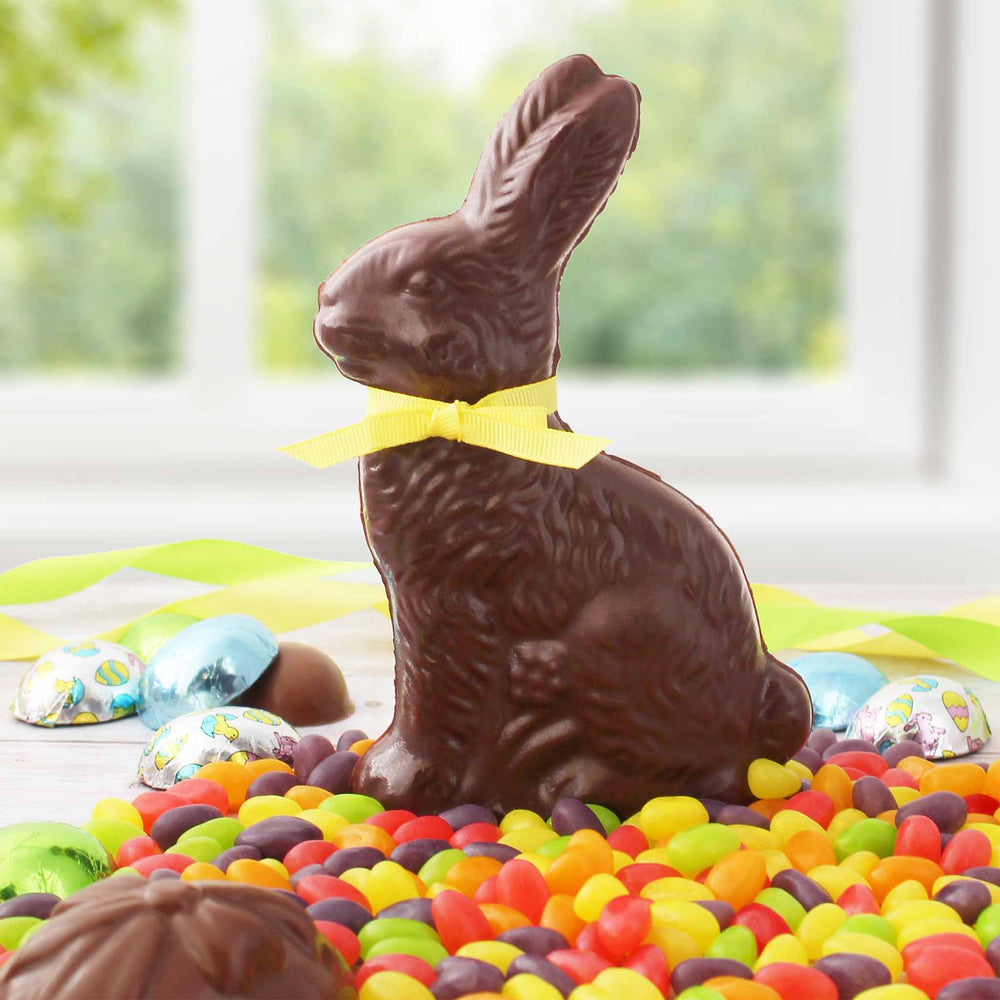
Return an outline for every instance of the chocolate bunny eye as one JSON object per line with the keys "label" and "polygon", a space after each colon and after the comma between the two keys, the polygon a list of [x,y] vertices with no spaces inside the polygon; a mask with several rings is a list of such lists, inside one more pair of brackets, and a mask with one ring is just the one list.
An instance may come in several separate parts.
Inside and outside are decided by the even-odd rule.
{"label": "chocolate bunny eye", "polygon": [[421,269],[412,273],[406,283],[405,288],[406,293],[415,297],[426,298],[440,290],[443,286],[442,280],[429,271]]}

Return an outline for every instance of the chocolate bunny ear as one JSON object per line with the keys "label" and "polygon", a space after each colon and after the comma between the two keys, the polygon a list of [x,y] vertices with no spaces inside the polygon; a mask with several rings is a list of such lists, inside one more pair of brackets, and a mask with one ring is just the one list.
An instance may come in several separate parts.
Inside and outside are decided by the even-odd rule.
{"label": "chocolate bunny ear", "polygon": [[575,54],[552,65],[530,84],[501,120],[480,159],[467,197],[460,211],[486,232],[493,249],[506,264],[529,266],[538,278],[561,266],[606,203],[638,139],[639,89],[621,77],[605,75],[590,57]]}

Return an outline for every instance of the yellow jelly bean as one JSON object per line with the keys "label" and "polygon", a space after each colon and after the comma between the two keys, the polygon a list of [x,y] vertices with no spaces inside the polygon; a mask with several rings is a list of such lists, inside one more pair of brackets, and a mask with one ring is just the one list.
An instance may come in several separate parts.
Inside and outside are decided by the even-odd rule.
{"label": "yellow jelly bean", "polygon": [[224,880],[229,880],[226,875],[215,866],[207,862],[194,862],[183,870],[180,875],[181,880],[186,882],[191,881]]}
{"label": "yellow jelly bean", "polygon": [[776,836],[781,846],[786,845],[792,836],[804,830],[811,830],[827,837],[827,833],[820,824],[805,814],[793,809],[784,809],[773,817],[770,824],[770,832]]}
{"label": "yellow jelly bean", "polygon": [[879,863],[882,859],[873,851],[862,850],[853,853],[840,862],[840,867],[847,868],[857,872],[867,880],[873,870]]}
{"label": "yellow jelly bean", "polygon": [[749,766],[747,778],[751,793],[758,799],[787,798],[798,792],[801,786],[801,778],[795,771],[774,761],[764,758],[757,758]]}
{"label": "yellow jelly bean", "polygon": [[836,813],[826,831],[831,842],[835,842],[846,829],[858,822],[869,818],[865,813],[860,810],[852,808],[845,808]]}
{"label": "yellow jelly bean", "polygon": [[659,900],[652,903],[651,912],[654,925],[669,925],[682,930],[696,941],[702,954],[721,931],[718,922],[709,910],[695,902],[684,900]]}
{"label": "yellow jelly bean", "polygon": [[843,953],[867,955],[876,959],[886,966],[893,980],[898,979],[903,970],[903,961],[899,950],[882,939],[869,934],[839,931],[826,940],[822,947],[822,956]]}
{"label": "yellow jelly bean", "polygon": [[661,864],[670,867],[668,857],[668,850],[664,847],[662,848],[651,848],[640,853],[635,859],[636,863],[650,863]]}
{"label": "yellow jelly bean", "polygon": [[678,831],[709,822],[709,815],[704,805],[695,798],[688,796],[663,796],[651,799],[643,807],[639,815],[639,826],[651,842],[657,842],[671,836]]}
{"label": "yellow jelly bean", "polygon": [[809,965],[809,956],[805,946],[794,934],[779,934],[770,940],[761,952],[753,968],[755,972],[767,965],[778,963],[788,963],[804,966]]}
{"label": "yellow jelly bean", "polygon": [[507,813],[500,822],[500,829],[504,835],[514,830],[531,827],[548,829],[545,821],[538,813],[525,809],[516,809]]}
{"label": "yellow jelly bean", "polygon": [[434,1000],[433,994],[422,983],[408,975],[399,972],[386,970],[377,972],[367,978],[360,989],[359,1000]]}
{"label": "yellow jelly bean", "polygon": [[899,931],[911,924],[928,919],[939,919],[955,923],[962,923],[961,917],[954,909],[933,899],[904,901],[892,909],[884,911],[883,916]]}
{"label": "yellow jelly bean", "polygon": [[522,973],[512,977],[505,982],[502,989],[502,996],[511,998],[511,1000],[562,1000],[562,994],[553,986],[538,976]]}
{"label": "yellow jelly bean", "polygon": [[905,880],[894,887],[887,893],[880,907],[881,914],[886,915],[904,903],[912,901],[924,901],[930,899],[926,888],[919,882],[913,879]]}
{"label": "yellow jelly bean", "polygon": [[868,885],[865,878],[853,869],[834,865],[821,865],[812,869],[807,873],[809,877],[818,882],[830,895],[836,901],[849,886],[856,884]]}
{"label": "yellow jelly bean", "polygon": [[298,817],[312,823],[320,829],[324,840],[332,841],[335,834],[350,823],[346,818],[336,813],[317,808],[303,810],[297,814]]}
{"label": "yellow jelly bean", "polygon": [[964,828],[977,830],[983,833],[990,841],[993,848],[1000,846],[1000,825],[995,823],[977,822],[967,823]]}
{"label": "yellow jelly bean", "polygon": [[593,985],[608,991],[612,996],[632,1000],[664,1000],[662,993],[651,981],[636,971],[626,968],[609,968],[601,971],[593,980]]}
{"label": "yellow jelly bean", "polygon": [[624,852],[617,850],[612,850],[613,870],[615,874],[623,868],[635,863],[633,858]]}
{"label": "yellow jelly bean", "polygon": [[780,848],[781,844],[777,837],[770,831],[752,825],[734,824],[729,828],[738,835],[741,843],[745,848],[761,852],[768,850]]}
{"label": "yellow jelly bean", "polygon": [[990,861],[990,865],[996,867],[1000,866],[1000,847],[994,847],[992,852]]}
{"label": "yellow jelly bean", "polygon": [[974,930],[960,921],[956,922],[946,918],[937,917],[919,920],[905,926],[899,933],[897,939],[897,947],[901,950],[914,941],[927,936],[944,933],[954,933],[963,934],[978,942],[978,937]]}
{"label": "yellow jelly bean", "polygon": [[280,876],[285,879],[289,879],[289,873],[285,865],[276,859],[270,858],[263,858],[260,862],[275,871]]}
{"label": "yellow jelly bean", "polygon": [[826,940],[832,936],[847,919],[848,914],[833,903],[822,903],[809,910],[796,929],[795,935],[805,948],[808,959],[813,962],[823,956],[822,948]]}
{"label": "yellow jelly bean", "polygon": [[685,931],[676,926],[665,924],[658,925],[653,925],[643,942],[647,944],[653,944],[661,950],[666,958],[669,968],[674,968],[681,962],[691,958],[703,957],[705,951],[693,937]]}
{"label": "yellow jelly bean", "polygon": [[372,908],[373,913],[378,913],[387,907],[404,900],[415,898],[418,894],[410,872],[395,862],[387,860],[375,864],[370,871],[364,893]]}
{"label": "yellow jelly bean", "polygon": [[531,852],[524,852],[519,855],[519,860],[527,861],[536,867],[543,876],[552,865],[555,859],[541,854],[537,852],[533,851]]}
{"label": "yellow jelly bean", "polygon": [[928,1000],[927,994],[922,990],[907,983],[892,983],[892,984],[871,988],[855,995],[854,1000]]}
{"label": "yellow jelly bean", "polygon": [[800,779],[811,781],[814,776],[813,772],[805,765],[799,761],[793,759],[786,762],[785,768],[794,772],[798,775]]}
{"label": "yellow jelly bean", "polygon": [[130,803],[122,799],[114,798],[105,798],[98,801],[93,808],[91,815],[91,820],[117,820],[138,828],[137,836],[142,835],[144,829],[142,817],[136,808]]}
{"label": "yellow jelly bean", "polygon": [[245,826],[249,826],[264,819],[280,815],[297,815],[302,812],[301,805],[283,796],[271,795],[262,795],[247,799],[240,807],[237,818]]}
{"label": "yellow jelly bean", "polygon": [[767,849],[760,852],[764,859],[768,878],[773,879],[780,871],[792,869],[794,867],[788,857],[783,851],[774,849]]}
{"label": "yellow jelly bean", "polygon": [[677,877],[665,877],[646,884],[640,891],[639,895],[652,901],[663,899],[678,899],[695,901],[715,899],[714,893],[704,885],[694,880]]}
{"label": "yellow jelly bean", "polygon": [[601,987],[596,986],[592,983],[580,985],[574,988],[570,994],[568,1000],[621,1000],[623,999]]}
{"label": "yellow jelly bean", "polygon": [[582,886],[574,899],[573,908],[576,915],[582,920],[588,923],[597,919],[607,902],[619,896],[629,895],[628,889],[616,878],[611,874],[600,873],[590,877]]}
{"label": "yellow jelly bean", "polygon": [[506,975],[507,970],[511,962],[524,951],[508,943],[497,941],[478,941],[463,945],[455,954],[460,957],[474,958],[494,966]]}
{"label": "yellow jelly bean", "polygon": [[499,843],[513,848],[520,853],[533,852],[543,845],[559,836],[555,831],[547,827],[525,826],[513,830],[500,838]]}
{"label": "yellow jelly bean", "polygon": [[345,871],[339,876],[341,879],[351,885],[367,897],[367,889],[371,874],[370,870],[361,868],[353,868]]}
{"label": "yellow jelly bean", "polygon": [[919,791],[908,786],[901,785],[897,786],[891,786],[889,789],[895,800],[896,805],[900,807],[920,797],[921,793]]}

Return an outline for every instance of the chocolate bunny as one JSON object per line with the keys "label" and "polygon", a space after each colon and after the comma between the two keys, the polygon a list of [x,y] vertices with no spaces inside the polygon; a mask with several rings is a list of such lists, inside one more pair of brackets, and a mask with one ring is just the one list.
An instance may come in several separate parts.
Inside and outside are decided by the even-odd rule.
{"label": "chocolate bunny", "polygon": [[[500,810],[526,806],[546,813],[560,797],[572,796],[630,813],[652,796],[681,793],[746,802],[748,764],[762,755],[782,762],[798,750],[810,731],[811,703],[802,679],[765,650],[745,573],[729,541],[702,509],[649,471],[603,453],[578,470],[552,467],[437,437],[369,454],[359,463],[362,511],[367,540],[390,597],[396,660],[396,709],[393,723],[357,765],[351,787],[393,807],[428,813],[470,801]],[[529,85],[498,125],[478,164],[468,195],[457,212],[394,229],[356,250],[320,287],[314,337],[345,376],[370,386],[438,400],[474,402],[495,390],[537,382],[554,374],[559,356],[557,296],[564,264],[610,196],[637,141],[639,95],[636,87],[580,54],[556,62]],[[553,413],[549,427],[570,429]]]}

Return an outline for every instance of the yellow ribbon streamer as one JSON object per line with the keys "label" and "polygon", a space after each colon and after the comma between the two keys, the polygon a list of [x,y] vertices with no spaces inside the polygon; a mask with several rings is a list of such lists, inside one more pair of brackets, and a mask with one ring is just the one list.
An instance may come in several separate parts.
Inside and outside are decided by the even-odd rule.
{"label": "yellow ribbon streamer", "polygon": [[282,448],[290,456],[319,468],[388,448],[436,437],[485,448],[530,461],[573,469],[579,468],[600,453],[609,443],[608,439],[580,435],[547,427],[547,416],[557,409],[555,376],[541,382],[500,390],[472,404],[463,401],[445,402],[372,388],[368,389],[366,415],[362,421]]}

